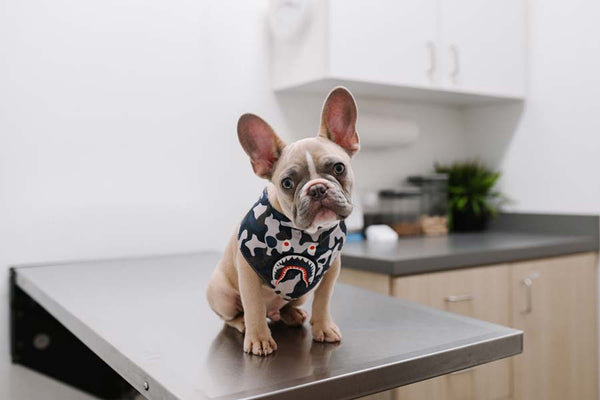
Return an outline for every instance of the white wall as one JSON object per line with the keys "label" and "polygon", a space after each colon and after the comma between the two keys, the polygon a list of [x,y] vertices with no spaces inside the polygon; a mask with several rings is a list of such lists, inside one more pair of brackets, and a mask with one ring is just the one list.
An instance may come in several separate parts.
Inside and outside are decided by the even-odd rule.
{"label": "white wall", "polygon": [[[263,115],[286,139],[316,133],[322,97],[276,97],[269,88],[268,43],[264,17],[264,1],[206,1],[108,0],[97,2],[70,0],[4,0],[0,9],[0,215],[0,300],[0,399],[84,399],[83,395],[9,363],[8,346],[7,266],[18,263],[189,251],[212,248],[220,249],[238,219],[265,184],[251,174],[249,163],[236,141],[235,124],[239,115],[249,110]],[[376,188],[398,183],[405,174],[427,170],[435,158],[445,162],[464,155],[461,113],[453,108],[381,102],[358,98],[359,108],[411,117],[420,125],[421,135],[414,147],[375,153],[362,152],[355,162],[362,188]]]}
{"label": "white wall", "polygon": [[529,71],[527,101],[523,109],[519,105],[493,106],[466,111],[466,122],[470,154],[479,156],[503,172],[502,187],[513,200],[512,208],[517,210],[568,213],[600,213],[600,23],[600,2],[581,0],[566,1],[558,0],[529,0]]}

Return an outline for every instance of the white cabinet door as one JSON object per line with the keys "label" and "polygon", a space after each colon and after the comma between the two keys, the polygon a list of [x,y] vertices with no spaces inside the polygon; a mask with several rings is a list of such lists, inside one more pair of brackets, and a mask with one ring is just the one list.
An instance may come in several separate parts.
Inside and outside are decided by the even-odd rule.
{"label": "white cabinet door", "polygon": [[429,86],[437,81],[439,70],[436,65],[436,44],[438,40],[437,19],[437,0],[329,0],[330,39],[328,44],[329,54],[329,72],[332,77],[340,79],[364,81],[382,84],[423,87]]}
{"label": "white cabinet door", "polygon": [[525,35],[524,0],[439,0],[441,13],[441,44],[442,64],[441,68],[442,84],[445,89],[476,93],[509,96],[522,96],[524,92],[525,58]]}

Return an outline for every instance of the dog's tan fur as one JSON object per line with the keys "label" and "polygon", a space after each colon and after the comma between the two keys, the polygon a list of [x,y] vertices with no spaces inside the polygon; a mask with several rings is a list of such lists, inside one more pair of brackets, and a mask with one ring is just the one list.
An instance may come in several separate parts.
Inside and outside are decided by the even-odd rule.
{"label": "dog's tan fur", "polygon": [[[337,193],[340,204],[337,218],[345,218],[351,209],[349,198],[354,180],[349,160],[359,149],[358,136],[355,131],[356,106],[350,93],[345,88],[336,88],[329,95],[324,105],[319,136],[302,140],[285,145],[268,125],[258,117],[248,114],[241,117],[238,126],[238,134],[242,145],[251,158],[253,168],[257,175],[270,180],[267,189],[269,200],[273,207],[288,217],[298,228],[313,231],[337,220],[319,220],[319,213],[311,220],[296,215],[295,198],[284,191],[278,183],[291,168],[304,174],[307,185],[313,182],[321,182]],[[306,301],[310,293],[288,303],[267,286],[247,262],[239,250],[237,238],[238,227],[232,235],[212,277],[207,290],[207,298],[212,309],[229,325],[245,334],[243,350],[252,354],[266,356],[278,348],[271,335],[266,317],[274,321],[281,321],[290,326],[301,326],[307,318],[307,313],[299,307]],[[314,291],[311,321],[313,340],[323,342],[339,342],[342,337],[339,329],[332,319],[329,308],[329,301],[340,270],[340,260],[338,255]],[[317,173],[333,162],[343,162],[347,167],[343,177],[327,180]]]}

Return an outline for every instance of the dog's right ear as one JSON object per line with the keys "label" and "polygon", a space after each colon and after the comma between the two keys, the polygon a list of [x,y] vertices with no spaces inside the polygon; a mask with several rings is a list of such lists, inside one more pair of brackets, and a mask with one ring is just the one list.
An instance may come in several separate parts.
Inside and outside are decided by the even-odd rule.
{"label": "dog's right ear", "polygon": [[355,101],[349,90],[340,86],[333,89],[327,97],[322,109],[321,126],[319,136],[329,139],[341,147],[351,156],[355,155],[360,149],[360,144],[358,135],[356,131],[357,109]]}
{"label": "dog's right ear", "polygon": [[286,145],[276,134],[269,124],[259,117],[253,114],[244,114],[239,118],[237,128],[238,138],[244,150],[250,158],[254,172],[261,178],[269,179],[272,175],[275,163],[279,159],[282,150]]}

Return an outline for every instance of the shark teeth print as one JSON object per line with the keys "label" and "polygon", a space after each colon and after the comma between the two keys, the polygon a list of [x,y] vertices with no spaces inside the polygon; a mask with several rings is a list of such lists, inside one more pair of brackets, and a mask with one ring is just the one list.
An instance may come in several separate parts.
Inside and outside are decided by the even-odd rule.
{"label": "shark teeth print", "polygon": [[283,282],[289,271],[294,270],[300,271],[302,279],[306,286],[310,286],[314,280],[316,272],[316,267],[314,262],[305,257],[297,255],[290,255],[282,258],[274,265],[272,272],[272,283],[276,286]]}

